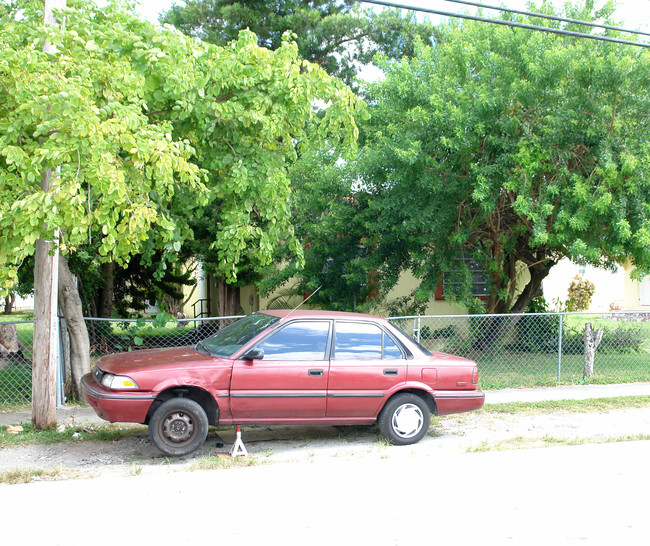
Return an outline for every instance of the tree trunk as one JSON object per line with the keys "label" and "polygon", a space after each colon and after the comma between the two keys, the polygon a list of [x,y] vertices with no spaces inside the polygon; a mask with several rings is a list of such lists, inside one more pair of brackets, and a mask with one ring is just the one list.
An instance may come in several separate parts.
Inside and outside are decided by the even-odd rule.
{"label": "tree trunk", "polygon": [[15,292],[10,292],[5,298],[5,303],[4,312],[2,312],[6,315],[11,315],[13,310],[13,307],[15,302],[16,294]]}
{"label": "tree trunk", "polygon": [[232,316],[239,315],[241,311],[240,298],[240,288],[229,284],[222,280],[218,280],[218,316]]}
{"label": "tree trunk", "polygon": [[512,313],[524,313],[527,309],[531,301],[540,293],[542,282],[549,273],[551,268],[542,264],[538,264],[529,269],[531,277],[529,283],[525,286],[523,291],[520,293],[510,311]]}
{"label": "tree trunk", "polygon": [[585,361],[583,379],[588,379],[593,376],[594,368],[595,353],[602,340],[603,334],[604,333],[603,329],[594,330],[590,322],[585,325],[584,336],[584,359]]}
{"label": "tree trunk", "polygon": [[72,382],[72,394],[76,399],[80,399],[80,382],[83,375],[91,371],[90,356],[90,346],[88,333],[83,315],[83,310],[74,275],[70,271],[66,259],[62,255],[59,262],[60,277],[59,286],[59,301],[65,320],[70,339],[70,366]]}
{"label": "tree trunk", "polygon": [[10,364],[23,361],[21,346],[17,334],[17,328],[15,323],[0,323],[0,371],[6,369]]}
{"label": "tree trunk", "polygon": [[[550,267],[541,262],[530,268],[531,278],[510,309],[508,309],[506,300],[495,298],[496,303],[488,311],[497,315],[484,317],[478,315],[472,318],[475,322],[472,327],[475,339],[472,345],[473,349],[480,351],[490,350],[498,347],[510,332],[517,326],[522,314],[526,311],[533,298],[540,294],[542,282],[550,271]],[[509,267],[509,274],[514,275],[516,270]],[[516,275],[511,281],[516,282]]]}
{"label": "tree trunk", "polygon": [[102,263],[102,276],[105,280],[106,283],[98,296],[97,315],[100,318],[111,318],[114,304],[114,280],[115,262]]}

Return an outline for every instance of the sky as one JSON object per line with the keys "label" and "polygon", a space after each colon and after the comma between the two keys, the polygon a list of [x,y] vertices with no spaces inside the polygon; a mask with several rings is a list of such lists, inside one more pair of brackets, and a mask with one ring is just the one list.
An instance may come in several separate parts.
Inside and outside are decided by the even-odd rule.
{"label": "sky", "polygon": [[[650,0],[619,0],[618,18],[624,23],[625,29],[650,31]],[[156,22],[159,13],[168,9],[175,3],[181,5],[185,3],[181,0],[139,0],[138,12],[150,20]],[[469,7],[441,0],[393,0],[397,3],[405,5],[417,6],[449,12],[468,11]],[[481,3],[489,5],[501,5],[513,9],[526,10],[527,0],[474,0]],[[487,11],[486,16],[498,13],[494,11]],[[557,0],[557,4],[563,4],[565,0]],[[604,4],[605,0],[600,0],[599,4]]]}

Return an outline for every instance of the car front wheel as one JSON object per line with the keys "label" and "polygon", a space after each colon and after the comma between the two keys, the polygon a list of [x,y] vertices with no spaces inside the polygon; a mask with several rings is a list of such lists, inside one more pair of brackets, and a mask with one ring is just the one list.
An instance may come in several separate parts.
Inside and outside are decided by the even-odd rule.
{"label": "car front wheel", "polygon": [[208,422],[206,414],[202,407],[195,401],[185,398],[173,398],[161,404],[155,411],[149,423],[149,435],[152,442],[163,453],[170,456],[182,456],[193,452],[203,444],[207,436],[208,428]]}
{"label": "car front wheel", "polygon": [[420,396],[409,393],[403,393],[395,396],[388,402],[379,415],[378,422],[380,431],[384,437],[394,445],[408,445],[416,443],[427,433],[430,422],[430,410],[427,404]]}

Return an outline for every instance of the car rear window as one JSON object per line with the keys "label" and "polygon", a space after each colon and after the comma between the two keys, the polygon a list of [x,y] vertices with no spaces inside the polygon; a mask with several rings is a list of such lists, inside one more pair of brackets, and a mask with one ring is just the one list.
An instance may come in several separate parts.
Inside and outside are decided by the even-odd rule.
{"label": "car rear window", "polygon": [[390,336],[375,324],[343,321],[338,321],[336,325],[335,344],[335,358],[339,360],[348,359],[399,359],[404,358],[403,353]]}
{"label": "car rear window", "polygon": [[408,334],[398,326],[396,324],[391,322],[391,326],[401,334],[403,335],[422,351],[426,355],[431,357],[433,353],[425,347],[410,335]]}

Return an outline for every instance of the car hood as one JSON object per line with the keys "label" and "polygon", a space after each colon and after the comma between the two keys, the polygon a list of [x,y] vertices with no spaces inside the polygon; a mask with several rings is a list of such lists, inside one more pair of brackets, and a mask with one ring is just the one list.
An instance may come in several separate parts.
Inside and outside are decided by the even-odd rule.
{"label": "car hood", "polygon": [[114,354],[103,357],[97,362],[97,366],[103,371],[118,375],[130,372],[164,368],[182,368],[188,366],[201,366],[209,363],[214,366],[215,362],[220,360],[195,350],[189,346],[179,348],[138,350],[131,352]]}

